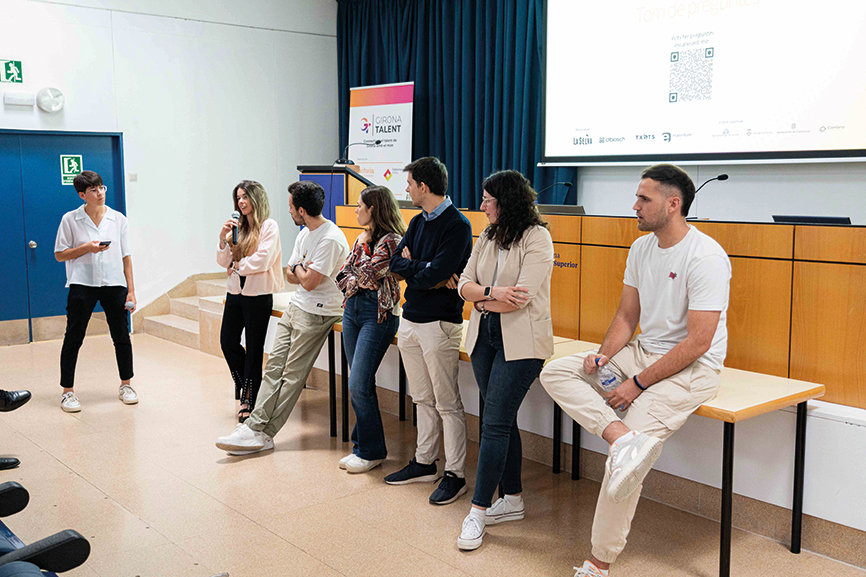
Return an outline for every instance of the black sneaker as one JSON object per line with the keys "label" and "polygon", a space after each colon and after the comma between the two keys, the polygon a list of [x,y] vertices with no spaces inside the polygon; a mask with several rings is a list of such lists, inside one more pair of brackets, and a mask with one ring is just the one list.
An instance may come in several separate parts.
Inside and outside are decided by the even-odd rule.
{"label": "black sneaker", "polygon": [[401,485],[418,482],[434,482],[437,478],[437,468],[436,464],[437,458],[433,463],[425,465],[419,464],[414,457],[408,465],[399,471],[386,476],[384,480],[387,484],[396,485]]}
{"label": "black sneaker", "polygon": [[431,504],[440,505],[448,504],[453,502],[462,495],[467,492],[466,482],[464,478],[457,477],[453,472],[445,471],[439,486],[432,494],[429,500]]}

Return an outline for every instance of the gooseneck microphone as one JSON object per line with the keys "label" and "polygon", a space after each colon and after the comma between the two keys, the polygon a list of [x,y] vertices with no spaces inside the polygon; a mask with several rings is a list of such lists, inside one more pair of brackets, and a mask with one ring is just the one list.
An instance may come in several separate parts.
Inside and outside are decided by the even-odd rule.
{"label": "gooseneck microphone", "polygon": [[717,180],[722,181],[726,180],[729,178],[728,174],[721,174],[716,177],[712,178],[708,180],[703,183],[696,189],[695,194],[700,190],[707,184],[710,182]]}
{"label": "gooseneck microphone", "polygon": [[[232,244],[236,245],[238,241],[238,227],[233,225],[232,234]],[[232,219],[239,220],[241,215],[238,211],[234,211],[230,214]]]}
{"label": "gooseneck microphone", "polygon": [[376,140],[372,142],[358,142],[350,143],[345,147],[343,157],[335,161],[334,165],[352,165],[356,163],[347,157],[348,153],[348,149],[352,146],[359,145],[363,145],[368,146],[377,145],[381,144],[382,140]]}
{"label": "gooseneck microphone", "polygon": [[539,195],[544,192],[554,187],[555,186],[562,185],[568,188],[572,187],[573,184],[570,182],[557,182],[552,184],[545,187],[536,193],[539,194]]}

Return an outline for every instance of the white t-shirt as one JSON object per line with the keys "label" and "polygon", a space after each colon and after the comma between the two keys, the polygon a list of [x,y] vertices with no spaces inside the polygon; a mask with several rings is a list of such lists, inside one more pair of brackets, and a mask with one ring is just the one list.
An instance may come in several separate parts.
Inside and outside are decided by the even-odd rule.
{"label": "white t-shirt", "polygon": [[687,337],[687,311],[722,311],[710,349],[698,360],[719,371],[723,366],[727,345],[726,312],[728,307],[731,270],[729,258],[720,245],[710,237],[691,226],[689,231],[679,243],[666,249],[659,248],[655,234],[642,236],[633,243],[628,254],[624,283],[638,289],[641,309],[639,342],[648,352],[664,354]]}
{"label": "white t-shirt", "polygon": [[303,311],[313,314],[325,316],[340,316],[342,312],[343,293],[337,287],[335,279],[348,255],[350,250],[344,233],[332,221],[327,221],[314,230],[305,227],[298,235],[288,265],[301,264],[324,275],[319,285],[311,292],[299,285],[290,301]]}
{"label": "white t-shirt", "polygon": [[97,253],[87,253],[77,258],[65,261],[67,277],[67,287],[73,284],[97,287],[104,286],[127,286],[122,259],[131,254],[127,218],[122,214],[108,207],[98,227],[94,223],[84,210],[85,204],[63,216],[57,233],[54,252],[60,252],[95,240],[104,241],[112,241],[108,249]]}

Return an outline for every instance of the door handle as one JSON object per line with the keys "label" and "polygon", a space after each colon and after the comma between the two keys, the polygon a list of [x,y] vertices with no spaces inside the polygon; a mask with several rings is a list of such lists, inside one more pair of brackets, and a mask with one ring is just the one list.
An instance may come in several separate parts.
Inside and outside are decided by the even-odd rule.
{"label": "door handle", "polygon": [[33,249],[37,248],[37,244],[36,242],[31,240],[29,243],[29,247],[32,249]]}

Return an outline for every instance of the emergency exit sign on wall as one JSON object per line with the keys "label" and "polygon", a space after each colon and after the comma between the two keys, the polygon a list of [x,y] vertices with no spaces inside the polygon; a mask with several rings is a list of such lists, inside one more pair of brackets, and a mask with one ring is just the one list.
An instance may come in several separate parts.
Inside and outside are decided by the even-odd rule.
{"label": "emergency exit sign on wall", "polygon": [[22,61],[6,60],[0,60],[0,82],[19,83],[23,83]]}
{"label": "emergency exit sign on wall", "polygon": [[83,171],[83,160],[82,155],[60,155],[62,184],[65,185],[72,185],[75,177]]}

